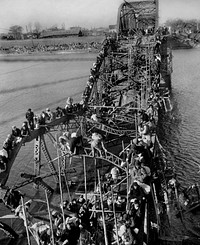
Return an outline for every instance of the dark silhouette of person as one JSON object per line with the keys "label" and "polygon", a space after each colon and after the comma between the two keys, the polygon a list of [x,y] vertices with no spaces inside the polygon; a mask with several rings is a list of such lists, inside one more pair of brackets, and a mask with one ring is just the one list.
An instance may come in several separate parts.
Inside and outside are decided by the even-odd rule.
{"label": "dark silhouette of person", "polygon": [[30,129],[33,130],[34,130],[34,114],[30,108],[29,107],[28,111],[27,111],[25,116],[29,124]]}

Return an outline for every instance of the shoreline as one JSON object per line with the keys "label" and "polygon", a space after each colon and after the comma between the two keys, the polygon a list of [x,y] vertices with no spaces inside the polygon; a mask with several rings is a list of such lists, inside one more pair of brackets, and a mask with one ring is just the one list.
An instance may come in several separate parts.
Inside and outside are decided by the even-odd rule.
{"label": "shoreline", "polygon": [[99,50],[83,49],[75,49],[73,50],[63,50],[57,51],[40,51],[32,52],[16,53],[0,53],[0,57],[20,57],[37,56],[41,56],[58,55],[75,54],[94,53],[98,53]]}

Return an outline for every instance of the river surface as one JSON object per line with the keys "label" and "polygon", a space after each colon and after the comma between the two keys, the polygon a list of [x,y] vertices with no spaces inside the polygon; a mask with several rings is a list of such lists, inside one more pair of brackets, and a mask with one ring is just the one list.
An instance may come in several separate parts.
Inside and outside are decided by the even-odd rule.
{"label": "river surface", "polygon": [[200,167],[200,152],[199,148],[200,140],[200,89],[200,49],[192,49],[190,50],[179,50],[173,51],[173,62],[172,85],[172,96],[171,98],[173,106],[173,110],[162,118],[162,128],[158,129],[162,132],[161,142],[164,148],[170,152],[175,166],[178,178],[182,185],[189,185],[200,182]]}
{"label": "river surface", "polygon": [[[0,140],[2,144],[13,125],[20,127],[25,119],[25,113],[29,107],[37,114],[46,108],[54,109],[58,106],[65,106],[66,99],[70,96],[76,101],[80,101],[82,92],[84,90],[92,65],[96,58],[96,54],[88,53],[71,54],[27,56],[20,56],[0,57]],[[178,178],[182,185],[188,186],[195,183],[199,183],[200,179],[199,167],[200,163],[200,152],[199,148],[200,142],[200,61],[200,49],[194,49],[190,50],[179,50],[173,51],[172,95],[171,99],[173,107],[172,111],[165,114],[162,118],[162,125],[159,129],[162,136],[160,141],[164,148],[169,151],[173,160],[176,170]],[[33,143],[29,146],[25,146],[20,152],[15,162],[9,179],[7,183],[11,186],[21,181],[20,174],[26,168],[27,172],[33,173]]]}

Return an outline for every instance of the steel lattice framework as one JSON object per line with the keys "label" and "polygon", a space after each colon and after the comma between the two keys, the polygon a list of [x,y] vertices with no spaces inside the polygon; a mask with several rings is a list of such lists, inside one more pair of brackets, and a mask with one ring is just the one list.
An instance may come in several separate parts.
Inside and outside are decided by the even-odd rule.
{"label": "steel lattice framework", "polygon": [[158,0],[147,0],[145,1],[134,1],[129,2],[125,1],[119,8],[118,13],[117,27],[118,35],[128,36],[133,34],[142,28],[152,28],[156,29],[158,26]]}

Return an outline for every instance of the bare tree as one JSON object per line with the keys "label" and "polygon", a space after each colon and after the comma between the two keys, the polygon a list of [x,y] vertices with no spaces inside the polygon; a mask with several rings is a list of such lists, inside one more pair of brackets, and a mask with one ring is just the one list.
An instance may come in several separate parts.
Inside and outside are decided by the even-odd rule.
{"label": "bare tree", "polygon": [[38,37],[36,38],[39,38],[42,30],[42,27],[40,23],[39,22],[35,22],[34,25],[34,32],[33,30],[34,34]]}
{"label": "bare tree", "polygon": [[33,23],[29,22],[28,27],[30,33],[32,33],[32,24]]}
{"label": "bare tree", "polygon": [[62,28],[61,26],[62,30],[65,30],[65,23],[62,23]]}
{"label": "bare tree", "polygon": [[190,34],[191,31],[193,33],[198,31],[198,21],[194,19],[187,20],[181,19],[171,19],[166,21],[166,25],[171,27],[172,31],[177,31],[178,29],[178,31],[186,34]]}
{"label": "bare tree", "polygon": [[22,34],[23,28],[22,27],[18,25],[13,25],[15,26],[11,26],[9,29],[9,34],[13,36],[15,40],[16,39],[17,40],[18,39],[22,39]]}

